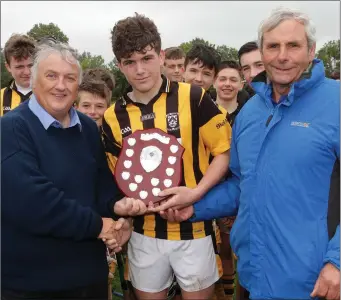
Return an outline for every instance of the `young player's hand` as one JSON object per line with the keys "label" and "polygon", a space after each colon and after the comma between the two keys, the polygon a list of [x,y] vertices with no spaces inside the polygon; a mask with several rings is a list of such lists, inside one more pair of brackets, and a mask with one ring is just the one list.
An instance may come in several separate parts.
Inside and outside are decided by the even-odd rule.
{"label": "young player's hand", "polygon": [[182,186],[180,187],[176,187],[167,189],[160,192],[159,195],[161,197],[168,197],[166,201],[163,201],[160,205],[156,206],[155,207],[150,209],[150,211],[157,212],[166,211],[166,210],[171,208],[174,210],[179,210],[193,204],[200,199],[200,197],[195,189],[193,189],[186,187]]}
{"label": "young player's hand", "polygon": [[192,217],[194,213],[194,209],[193,205],[186,207],[179,210],[175,209],[175,210],[171,208],[164,211],[160,211],[160,216],[170,222],[182,222],[187,220]]}
{"label": "young player's hand", "polygon": [[114,211],[116,215],[123,216],[133,216],[142,215],[146,213],[147,212],[147,208],[146,204],[142,201],[138,199],[130,198],[126,197],[116,202],[114,206]]}

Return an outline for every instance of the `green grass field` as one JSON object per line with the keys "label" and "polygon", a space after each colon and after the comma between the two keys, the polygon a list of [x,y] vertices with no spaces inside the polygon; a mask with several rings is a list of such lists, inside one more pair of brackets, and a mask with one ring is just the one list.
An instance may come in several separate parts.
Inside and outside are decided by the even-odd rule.
{"label": "green grass field", "polygon": [[[119,277],[118,268],[116,268],[114,277],[112,283],[112,287],[115,292],[122,293],[121,285]],[[113,300],[121,300],[123,299],[117,296],[113,296]]]}

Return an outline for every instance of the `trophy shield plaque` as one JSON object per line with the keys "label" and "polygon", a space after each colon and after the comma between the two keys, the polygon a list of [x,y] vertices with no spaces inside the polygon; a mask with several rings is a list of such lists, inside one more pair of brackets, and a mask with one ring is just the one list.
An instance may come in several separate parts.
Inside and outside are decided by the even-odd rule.
{"label": "trophy shield plaque", "polygon": [[117,161],[115,169],[115,178],[119,188],[128,197],[139,199],[147,204],[151,201],[158,202],[164,198],[157,196],[161,191],[179,185],[182,177],[182,157],[184,149],[174,136],[170,135],[159,129],[155,128],[154,129],[138,130],[123,139],[121,152]]}

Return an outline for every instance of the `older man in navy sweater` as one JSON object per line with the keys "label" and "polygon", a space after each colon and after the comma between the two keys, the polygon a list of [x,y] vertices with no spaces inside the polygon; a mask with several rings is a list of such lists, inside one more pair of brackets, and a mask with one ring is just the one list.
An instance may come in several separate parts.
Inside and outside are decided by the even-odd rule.
{"label": "older man in navy sweater", "polygon": [[2,194],[2,248],[1,259],[2,299],[107,299],[107,282],[108,270],[105,241],[111,248],[118,249],[129,239],[131,231],[129,221],[123,218],[114,223],[113,218],[118,215],[129,215],[145,212],[145,207],[139,208],[139,200],[131,204],[132,199],[123,199],[119,192],[107,165],[96,123],[86,116],[76,111],[72,106],[77,94],[78,85],[81,80],[81,68],[72,49],[65,45],[52,43],[39,46],[32,72],[33,96],[1,119],[2,136],[1,151],[2,174],[1,178]]}

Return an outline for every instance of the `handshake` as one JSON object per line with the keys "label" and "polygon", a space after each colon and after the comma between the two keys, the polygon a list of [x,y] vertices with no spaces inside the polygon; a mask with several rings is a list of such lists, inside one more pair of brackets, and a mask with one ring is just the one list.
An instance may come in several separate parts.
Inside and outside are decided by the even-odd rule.
{"label": "handshake", "polygon": [[[162,218],[166,219],[170,222],[181,222],[190,218],[194,212],[193,204],[200,199],[201,195],[197,193],[196,189],[192,189],[185,187],[175,187],[162,191],[159,196],[167,198],[159,203],[150,203],[146,205],[143,201],[136,199],[126,197],[116,202],[114,206],[114,211],[117,216],[130,217],[152,213],[159,213]],[[98,238],[102,240],[111,251],[118,252],[122,250],[122,246],[129,240],[132,230],[132,222],[131,218],[126,219],[122,218],[115,222],[110,218],[102,218],[103,222],[102,230]]]}
{"label": "handshake", "polygon": [[112,252],[119,252],[122,250],[122,246],[128,241],[131,235],[132,229],[132,221],[129,217],[129,219],[120,218],[117,222],[110,218],[102,218],[103,223],[101,232],[98,237],[100,239],[105,243],[108,249]]}

